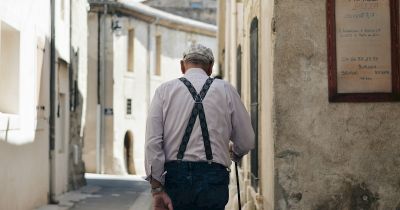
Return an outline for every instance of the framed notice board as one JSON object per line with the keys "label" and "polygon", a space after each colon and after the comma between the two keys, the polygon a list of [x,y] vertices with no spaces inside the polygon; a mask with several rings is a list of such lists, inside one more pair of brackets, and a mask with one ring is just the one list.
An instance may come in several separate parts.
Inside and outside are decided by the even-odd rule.
{"label": "framed notice board", "polygon": [[327,0],[327,20],[328,62],[329,102],[371,102],[400,101],[400,78],[399,65],[400,53],[399,42],[400,38],[399,25],[399,0]]}

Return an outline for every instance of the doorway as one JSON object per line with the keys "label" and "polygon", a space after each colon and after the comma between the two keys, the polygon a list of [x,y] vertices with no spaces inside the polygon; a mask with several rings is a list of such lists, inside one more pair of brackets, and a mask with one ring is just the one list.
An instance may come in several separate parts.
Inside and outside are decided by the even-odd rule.
{"label": "doorway", "polygon": [[126,169],[128,174],[135,174],[134,157],[134,151],[133,136],[131,132],[129,131],[128,130],[125,134],[124,141],[124,160]]}
{"label": "doorway", "polygon": [[259,118],[258,120],[259,110],[259,98],[258,89],[259,91],[258,82],[258,71],[259,51],[258,46],[259,42],[258,37],[258,19],[254,18],[251,23],[250,34],[250,70],[251,68],[250,77],[250,87],[251,95],[250,93],[251,101],[251,121],[255,134],[255,149],[251,151],[251,184],[256,191],[258,187],[259,175],[259,168],[258,151],[259,145],[258,130]]}

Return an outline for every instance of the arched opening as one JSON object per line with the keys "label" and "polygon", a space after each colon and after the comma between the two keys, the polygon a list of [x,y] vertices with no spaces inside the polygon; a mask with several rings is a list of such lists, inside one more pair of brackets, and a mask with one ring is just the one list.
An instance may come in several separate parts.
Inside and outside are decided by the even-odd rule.
{"label": "arched opening", "polygon": [[125,134],[124,141],[124,157],[125,165],[128,174],[135,174],[134,159],[134,155],[133,157],[134,151],[133,136],[131,132],[129,131],[128,130]]}
{"label": "arched opening", "polygon": [[258,19],[254,18],[251,23],[250,34],[250,70],[251,68],[250,77],[250,87],[251,95],[250,93],[251,101],[251,121],[255,134],[255,149],[251,151],[251,182],[252,186],[256,189],[258,188],[259,175],[258,147],[259,149],[258,141],[259,141],[258,137],[258,133],[259,117],[258,119],[259,111],[259,96],[258,89],[259,91],[258,83],[258,79],[259,71],[258,73],[259,61],[259,51],[258,28]]}

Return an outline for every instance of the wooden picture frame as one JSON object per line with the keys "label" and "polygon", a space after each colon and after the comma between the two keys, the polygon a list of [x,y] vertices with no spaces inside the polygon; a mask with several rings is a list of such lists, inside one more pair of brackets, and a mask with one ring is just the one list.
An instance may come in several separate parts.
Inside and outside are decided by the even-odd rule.
{"label": "wooden picture frame", "polygon": [[[347,79],[347,84],[351,83],[349,78],[355,78],[357,84],[361,87],[365,82],[361,80],[361,76],[357,76],[361,71],[356,72],[351,76],[345,78],[343,71],[338,70],[337,39],[337,35],[336,2],[342,0],[327,0],[327,31],[328,53],[328,75],[329,97],[329,102],[379,102],[400,101],[400,73],[399,64],[400,56],[399,41],[400,37],[399,24],[399,0],[389,0],[390,18],[390,44],[389,51],[390,55],[386,55],[386,60],[391,59],[388,63],[391,65],[391,71],[385,71],[386,81],[390,81],[389,75],[391,78],[391,91],[375,91],[367,92],[371,87],[366,87],[366,91],[356,92],[342,92],[338,91],[338,79],[342,80],[343,78]],[[387,84],[379,81],[384,76],[378,75],[380,71],[371,71],[375,73],[368,73],[377,76],[376,83]],[[362,1],[356,0],[343,3],[341,4],[352,4],[362,3],[367,4]],[[348,57],[340,57],[343,59],[339,62],[347,62],[349,63],[353,61],[348,61]],[[350,21],[354,21],[354,17],[356,17],[351,14],[346,16],[352,18]],[[379,59],[376,56],[376,62],[380,61],[385,59]],[[347,65],[353,68],[358,68],[350,64]],[[353,40],[361,40],[362,38],[353,38]],[[361,59],[357,62],[365,62],[365,60]],[[338,71],[342,76],[338,78]],[[376,4],[379,4],[379,2],[384,0],[378,0]],[[351,64],[356,64],[357,60],[356,60]],[[368,9],[373,11],[372,7]],[[379,33],[382,31],[379,28]],[[365,46],[360,44],[360,46],[366,47]],[[373,78],[369,78],[368,79],[373,80]],[[376,15],[373,12],[371,14]],[[340,34],[343,31],[339,31]],[[377,35],[378,38],[381,35]],[[341,37],[339,38],[346,39]]]}

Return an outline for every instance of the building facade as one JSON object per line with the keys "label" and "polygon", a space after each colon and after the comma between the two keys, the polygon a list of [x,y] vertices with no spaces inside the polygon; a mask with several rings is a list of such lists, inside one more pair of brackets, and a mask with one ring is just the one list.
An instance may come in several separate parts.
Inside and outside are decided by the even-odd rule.
{"label": "building facade", "polygon": [[[398,130],[400,107],[397,103],[390,102],[378,103],[329,103],[328,76],[327,1],[228,0],[219,2],[219,65],[224,77],[236,86],[251,115],[252,123],[257,135],[257,147],[242,161],[241,174],[243,178],[241,193],[245,209],[321,209],[328,210],[361,209],[400,209],[399,164],[399,146],[400,131]],[[399,8],[390,8],[398,12]]]}
{"label": "building facade", "polygon": [[[71,122],[75,117],[70,105],[70,89],[71,85],[70,74],[70,64],[73,60],[70,55],[71,37],[82,36],[81,32],[77,34],[71,32],[70,14],[79,11],[86,11],[86,5],[76,6],[77,1],[32,1],[28,0],[23,3],[6,0],[0,2],[0,18],[1,38],[0,51],[0,95],[2,99],[0,103],[0,183],[2,187],[0,191],[0,209],[31,209],[56,201],[58,196],[67,191],[80,186],[83,181],[83,170],[75,169],[84,167],[79,155],[81,148],[79,137],[75,144],[71,144],[75,132],[69,128]],[[75,47],[81,46],[86,47],[82,42],[75,42]],[[71,11],[71,5],[75,5],[76,11]],[[80,66],[76,71],[83,70],[84,66]],[[84,63],[86,57],[81,57]]]}
{"label": "building facade", "polygon": [[217,0],[170,0],[166,1],[160,0],[147,0],[142,3],[147,5],[166,12],[174,14],[180,16],[216,25],[217,15]]}
{"label": "building facade", "polygon": [[89,70],[92,80],[88,80],[88,101],[87,105],[84,160],[88,172],[92,172],[112,174],[133,174],[144,175],[144,149],[147,112],[154,91],[162,82],[181,77],[180,62],[184,50],[193,43],[201,43],[211,48],[216,54],[216,27],[211,25],[166,13],[140,3],[130,3],[126,1],[118,2],[90,3],[91,11],[89,15]]}

